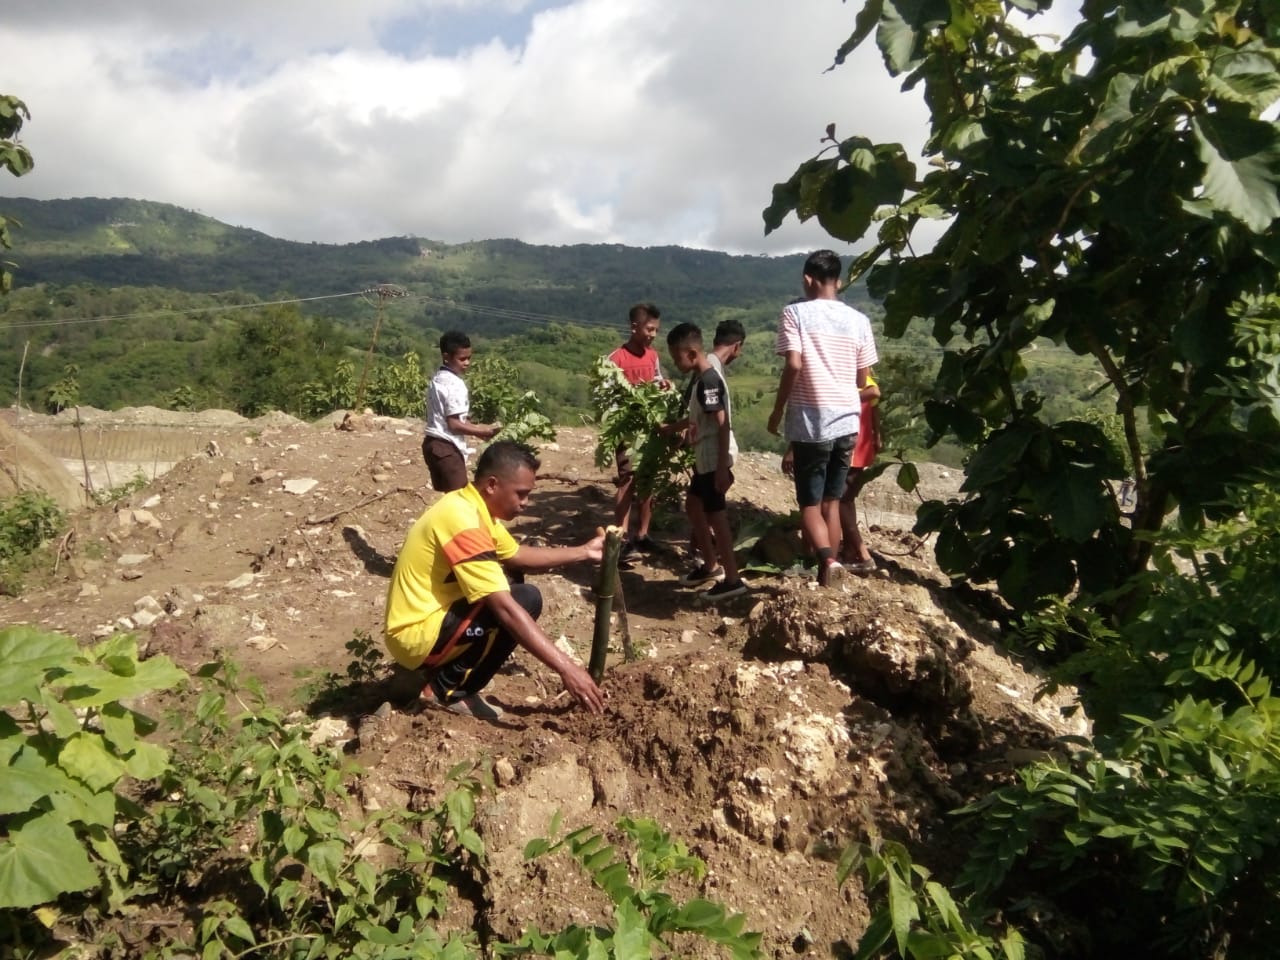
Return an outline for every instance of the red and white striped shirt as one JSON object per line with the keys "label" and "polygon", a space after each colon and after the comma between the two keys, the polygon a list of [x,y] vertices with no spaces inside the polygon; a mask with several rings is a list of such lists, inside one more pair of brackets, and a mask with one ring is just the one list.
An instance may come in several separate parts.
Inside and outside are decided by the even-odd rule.
{"label": "red and white striped shirt", "polygon": [[861,405],[857,383],[857,371],[874,366],[879,360],[869,318],[841,301],[832,299],[814,299],[795,302],[784,308],[779,323],[775,352],[781,356],[794,351],[801,355],[802,366],[787,401],[784,435],[788,441],[813,443],[833,440],[858,432]]}

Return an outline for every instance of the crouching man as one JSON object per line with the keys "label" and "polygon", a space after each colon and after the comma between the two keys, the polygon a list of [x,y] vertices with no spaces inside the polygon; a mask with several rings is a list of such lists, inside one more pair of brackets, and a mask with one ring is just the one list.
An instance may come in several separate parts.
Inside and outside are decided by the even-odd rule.
{"label": "crouching man", "polygon": [[567,690],[592,713],[603,712],[603,694],[587,672],[550,642],[536,622],[542,610],[542,596],[534,585],[508,581],[507,569],[515,576],[575,562],[601,560],[603,536],[574,547],[534,547],[517,544],[500,521],[511,521],[524,510],[535,484],[539,460],[529,446],[501,440],[488,446],[478,459],[473,483],[444,495],[414,522],[397,559],[388,590],[385,630],[386,648],[401,666],[423,672],[422,700],[464,715],[495,721],[503,711],[480,694],[518,644],[559,674]]}

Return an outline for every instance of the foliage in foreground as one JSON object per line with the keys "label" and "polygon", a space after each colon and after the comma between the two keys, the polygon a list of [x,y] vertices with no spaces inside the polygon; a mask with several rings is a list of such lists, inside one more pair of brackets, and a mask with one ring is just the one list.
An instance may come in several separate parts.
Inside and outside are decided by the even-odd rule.
{"label": "foliage in foreground", "polygon": [[[604,955],[639,956],[677,934],[728,947],[736,960],[757,960],[759,935],[744,931],[744,919],[705,899],[679,903],[662,889],[670,876],[702,874],[706,867],[649,820],[619,822],[634,852],[635,876],[629,874],[629,858],[586,830],[557,842],[535,841],[529,855],[567,847],[614,904],[615,927],[570,925],[560,932],[529,931],[517,943],[481,942],[484,931],[441,932],[468,926],[450,918],[461,890],[484,882],[486,846],[473,824],[478,799],[489,780],[483,769],[462,765],[452,771],[434,803],[415,809],[366,810],[359,797],[359,772],[330,747],[312,745],[309,726],[270,707],[257,683],[240,680],[234,663],[210,663],[191,679],[163,656],[140,661],[134,637],[120,634],[84,651],[70,638],[23,627],[0,630],[0,941],[18,956],[85,941],[124,956],[312,958],[436,958],[464,960],[495,952],[593,960]],[[144,739],[158,728],[154,720],[120,702],[179,687],[183,692],[169,724],[178,734],[169,750]],[[150,936],[126,921],[143,909],[188,921]]]}
{"label": "foliage in foreground", "polygon": [[612,463],[617,449],[627,448],[636,476],[636,496],[675,497],[692,466],[692,452],[678,445],[677,438],[664,435],[659,428],[685,417],[679,389],[661,389],[657,383],[630,384],[615,363],[604,357],[599,359],[591,374],[591,397],[598,427],[595,463],[602,467]]}
{"label": "foliage in foreground", "polygon": [[[944,354],[925,413],[934,438],[952,437],[972,450],[962,500],[929,503],[919,514],[918,530],[938,533],[937,560],[946,572],[997,587],[1015,610],[1037,609],[1077,588],[1098,595],[1128,584],[1148,563],[1150,538],[1176,507],[1184,525],[1221,517],[1227,488],[1280,462],[1280,125],[1265,112],[1280,96],[1280,21],[1270,3],[1215,0],[1185,4],[1091,2],[1061,43],[1019,27],[1050,7],[1041,1],[871,0],[863,6],[836,63],[873,35],[890,73],[922,89],[931,113],[928,172],[921,178],[901,146],[827,133],[825,149],[775,188],[765,227],[775,229],[789,213],[818,220],[833,237],[854,243],[878,223],[877,242],[851,268],[884,303],[887,336],[927,323]],[[1095,422],[1046,417],[1045,398],[1027,384],[1027,356],[1049,340],[1093,361],[1090,385],[1108,398],[1123,426],[1123,456]],[[929,250],[913,247],[912,234],[924,220],[947,220],[946,232]],[[1129,473],[1137,483],[1132,518],[1121,516],[1111,487]],[[1114,595],[1108,601],[1123,617],[1137,600]]]}
{"label": "foliage in foreground", "polygon": [[1017,930],[1009,926],[999,937],[981,931],[979,924],[991,925],[988,918],[977,917],[967,902],[958,902],[944,885],[932,879],[929,869],[913,862],[904,845],[876,839],[870,844],[852,844],[844,851],[837,869],[837,884],[842,886],[853,872],[862,872],[869,899],[879,900],[853,960],[870,960],[895,949],[897,956],[914,960],[943,957],[959,960],[1022,960],[1025,954],[1023,939]]}
{"label": "foliage in foreground", "polygon": [[[1195,536],[1171,535],[1155,544],[1159,572],[1150,574],[1149,603],[1136,620],[1118,631],[1076,616],[1072,624],[1083,650],[1062,667],[1058,677],[1079,683],[1094,721],[1094,740],[1066,740],[1069,753],[1018,770],[1016,782],[974,800],[958,814],[972,817],[973,840],[957,887],[964,892],[961,915],[1018,917],[1024,935],[1048,956],[1264,957],[1274,950],[1273,920],[1280,901],[1280,839],[1273,828],[1280,815],[1280,701],[1271,681],[1280,668],[1280,603],[1271,587],[1280,569],[1280,492],[1259,485],[1234,495],[1242,515]],[[890,899],[863,943],[886,945],[891,930],[901,956],[925,956],[911,947],[958,934],[947,891],[909,889],[904,885],[913,867],[889,846],[871,879],[888,879]],[[1033,636],[1044,637],[1064,628],[1060,621],[1037,624]],[[1191,573],[1181,574],[1170,562],[1175,553],[1193,564]]]}

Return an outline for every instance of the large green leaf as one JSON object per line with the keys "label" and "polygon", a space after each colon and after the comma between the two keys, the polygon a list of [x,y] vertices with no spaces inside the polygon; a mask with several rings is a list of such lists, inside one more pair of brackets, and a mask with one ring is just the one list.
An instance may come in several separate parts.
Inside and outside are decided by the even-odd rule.
{"label": "large green leaf", "polygon": [[100,790],[114,785],[125,773],[125,763],[107,748],[100,734],[84,732],[69,739],[63,747],[59,755],[59,764],[70,774],[86,783],[94,790]]}
{"label": "large green leaf", "polygon": [[651,955],[650,946],[651,937],[644,918],[632,901],[627,899],[618,904],[615,909],[616,926],[613,938],[614,956],[617,960],[649,960]]}
{"label": "large green leaf", "polygon": [[890,73],[895,76],[912,69],[920,62],[924,34],[947,24],[951,14],[950,7],[946,0],[883,0],[883,7],[877,33],[877,42]]}
{"label": "large green leaf", "polygon": [[69,637],[50,633],[25,626],[17,626],[0,630],[0,706],[13,706],[20,700],[37,700],[46,669],[69,664],[79,650],[76,641]]}
{"label": "large green leaf", "polygon": [[24,813],[31,810],[44,798],[60,793],[88,793],[83,785],[72,779],[61,769],[49,763],[34,750],[29,748],[22,751],[0,774],[0,814]]}
{"label": "large green leaf", "polygon": [[1250,118],[1219,113],[1195,118],[1192,123],[1199,156],[1205,167],[1203,183],[1204,196],[1217,209],[1240,221],[1257,233],[1264,233],[1280,212],[1280,136],[1274,124]]}
{"label": "large green leaf", "polygon": [[47,815],[37,817],[20,826],[10,828],[7,839],[0,841],[0,908],[26,908],[49,902],[64,893],[88,889],[98,884],[99,876],[71,827]]}
{"label": "large green leaf", "polygon": [[65,699],[74,706],[99,706],[113,701],[130,699],[155,691],[175,687],[186,679],[186,674],[167,657],[152,657],[134,665],[134,672],[106,670],[94,665],[80,664],[69,669],[59,682],[65,685]]}

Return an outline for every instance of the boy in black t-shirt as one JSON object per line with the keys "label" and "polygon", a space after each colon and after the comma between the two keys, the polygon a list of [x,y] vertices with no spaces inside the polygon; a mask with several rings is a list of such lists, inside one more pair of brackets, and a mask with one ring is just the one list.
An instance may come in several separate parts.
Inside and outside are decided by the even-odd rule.
{"label": "boy in black t-shirt", "polygon": [[[686,510],[696,551],[704,560],[700,566],[681,579],[688,584],[718,581],[702,598],[712,601],[737,596],[747,592],[747,586],[739,577],[727,513],[725,495],[733,482],[732,465],[737,452],[731,424],[730,398],[723,374],[724,357],[704,353],[701,330],[695,324],[683,323],[674,328],[666,338],[674,364],[681,372],[694,374],[688,397],[690,430],[695,451],[695,472],[686,499]],[[740,339],[725,348],[730,361],[742,347]],[[719,566],[713,563],[714,556],[719,558]]]}

